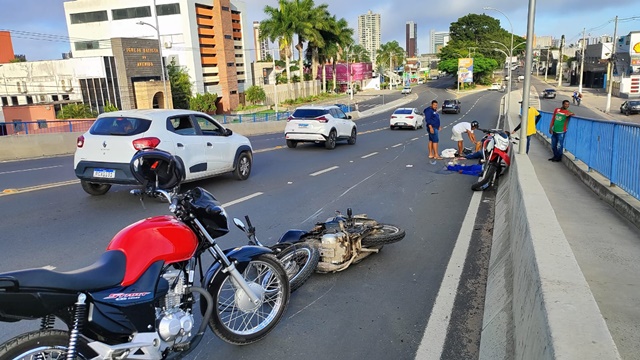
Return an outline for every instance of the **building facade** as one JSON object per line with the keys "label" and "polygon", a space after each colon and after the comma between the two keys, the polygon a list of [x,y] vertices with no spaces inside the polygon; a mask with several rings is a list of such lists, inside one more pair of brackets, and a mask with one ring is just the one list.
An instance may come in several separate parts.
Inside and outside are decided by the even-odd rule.
{"label": "building facade", "polygon": [[449,41],[450,35],[449,37],[449,32],[436,32],[435,30],[431,30],[430,33],[430,39],[431,53],[439,53],[441,48],[445,46],[446,46]]}
{"label": "building facade", "polygon": [[375,61],[377,52],[381,44],[381,18],[380,14],[374,14],[370,9],[367,14],[361,15],[358,18],[358,43],[366,49],[369,53],[370,58],[374,64],[375,69]]}
{"label": "building facade", "polygon": [[418,53],[417,44],[417,24],[411,20],[406,23],[406,46],[405,48],[407,53],[407,57],[410,58],[417,57]]}
{"label": "building facade", "polygon": [[253,25],[254,44],[255,54],[255,60],[258,62],[267,60],[269,52],[269,43],[268,39],[260,39],[260,22],[254,20]]}
{"label": "building facade", "polygon": [[0,31],[0,64],[8,63],[15,58],[10,32],[8,31]]}
{"label": "building facade", "polygon": [[248,58],[248,39],[243,30],[247,29],[245,15],[245,3],[237,0],[154,0],[154,7],[149,0],[112,0],[108,1],[77,0],[64,2],[65,14],[74,58],[91,57],[113,57],[111,42],[111,38],[138,38],[155,40],[166,63],[174,63],[187,71],[193,84],[193,93],[215,93],[219,96],[217,106],[220,112],[228,112],[242,102],[245,86],[251,84],[250,62]]}

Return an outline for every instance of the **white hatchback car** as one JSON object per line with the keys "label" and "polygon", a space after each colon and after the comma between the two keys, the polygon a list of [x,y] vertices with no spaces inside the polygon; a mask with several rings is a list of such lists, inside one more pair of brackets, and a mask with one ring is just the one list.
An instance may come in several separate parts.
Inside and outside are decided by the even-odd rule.
{"label": "white hatchback car", "polygon": [[74,159],[74,167],[76,175],[81,181],[82,188],[91,195],[104,195],[113,184],[135,185],[139,184],[132,174],[130,168],[130,160],[139,149],[154,148],[166,151],[176,156],[183,164],[186,171],[185,182],[197,180],[233,171],[236,178],[243,181],[249,177],[252,165],[252,147],[249,139],[226,128],[204,113],[186,110],[149,109],[151,110],[131,110],[102,113],[87,132],[78,138]]}
{"label": "white hatchback car", "polygon": [[405,127],[411,128],[415,130],[419,128],[424,128],[424,124],[425,118],[423,114],[416,108],[397,108],[392,114],[390,120],[390,129],[400,128]]}
{"label": "white hatchback car", "polygon": [[308,142],[323,143],[327,149],[334,149],[338,140],[347,140],[348,144],[352,145],[356,143],[357,135],[357,131],[355,123],[338,106],[332,105],[327,106],[306,106],[298,107],[287,120],[287,122],[284,132],[286,143],[289,148],[295,148],[299,142]]}

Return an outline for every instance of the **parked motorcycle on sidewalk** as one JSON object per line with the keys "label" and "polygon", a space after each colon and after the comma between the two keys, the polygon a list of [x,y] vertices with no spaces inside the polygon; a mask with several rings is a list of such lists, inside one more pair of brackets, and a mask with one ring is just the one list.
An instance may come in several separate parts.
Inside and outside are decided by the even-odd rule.
{"label": "parked motorcycle on sidewalk", "polygon": [[[281,237],[277,243],[269,247],[274,253],[283,266],[289,279],[290,287],[292,293],[304,284],[311,276],[316,269],[320,258],[320,252],[315,244],[309,242],[299,241],[295,243],[288,242],[291,232],[296,232],[296,230],[290,230]],[[255,229],[252,225],[249,216],[245,216],[246,226],[239,218],[234,218],[234,224],[248,236],[250,245],[265,246],[256,237]]]}
{"label": "parked motorcycle on sidewalk", "polygon": [[307,243],[319,249],[320,255],[320,260],[315,271],[321,273],[337,272],[345,270],[351,265],[359,262],[371,254],[379,252],[384,245],[394,243],[401,240],[405,237],[405,230],[393,225],[380,223],[364,214],[352,215],[352,209],[348,207],[346,216],[337,211],[335,216],[328,219],[324,222],[318,222],[310,231],[298,230],[288,230],[282,237],[280,241],[296,244]]}
{"label": "parked motorcycle on sidewalk", "polygon": [[[151,217],[129,225],[116,234],[99,260],[90,266],[72,272],[57,272],[41,268],[0,273],[0,321],[9,322],[41,318],[40,329],[20,335],[0,345],[0,360],[40,358],[45,359],[127,359],[175,359],[184,357],[198,345],[208,325],[215,334],[226,342],[239,345],[249,344],[264,338],[282,318],[289,301],[289,282],[283,266],[270,249],[259,246],[245,246],[222,250],[216,240],[228,232],[226,211],[212,194],[199,187],[179,193],[176,188],[184,178],[184,169],[180,162],[168,153],[157,150],[141,150],[131,160],[131,171],[144,186],[144,190],[132,190],[135,195],[148,195],[164,198],[170,202],[171,215]],[[200,298],[201,324],[196,327],[194,315],[197,294]],[[215,260],[203,273],[202,255],[208,251]],[[56,319],[60,319],[69,329],[63,330],[54,329]],[[197,270],[202,287],[194,286]]]}
{"label": "parked motorcycle on sidewalk", "polygon": [[493,129],[489,130],[483,129],[477,129],[484,132],[485,136],[481,140],[482,144],[481,151],[482,157],[479,162],[483,165],[480,180],[471,186],[472,190],[477,191],[482,191],[493,187],[497,184],[497,180],[506,170],[510,165],[510,158],[512,149],[511,144],[510,134],[504,130],[498,129]]}

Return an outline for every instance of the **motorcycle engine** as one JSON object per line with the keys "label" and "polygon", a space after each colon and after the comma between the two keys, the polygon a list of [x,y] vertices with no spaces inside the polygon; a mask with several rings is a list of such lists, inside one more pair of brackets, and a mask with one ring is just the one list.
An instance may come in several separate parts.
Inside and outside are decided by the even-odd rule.
{"label": "motorcycle engine", "polygon": [[320,255],[322,258],[322,262],[334,264],[341,264],[350,259],[351,257],[351,248],[349,245],[349,237],[343,232],[332,233],[324,234],[321,240]]}
{"label": "motorcycle engine", "polygon": [[169,284],[169,290],[164,299],[164,307],[156,309],[156,314],[158,334],[163,341],[177,343],[188,341],[194,324],[194,320],[193,316],[189,310],[184,310],[180,307],[182,300],[186,293],[186,289],[183,272],[179,270],[169,270],[163,274],[163,278],[167,280]]}

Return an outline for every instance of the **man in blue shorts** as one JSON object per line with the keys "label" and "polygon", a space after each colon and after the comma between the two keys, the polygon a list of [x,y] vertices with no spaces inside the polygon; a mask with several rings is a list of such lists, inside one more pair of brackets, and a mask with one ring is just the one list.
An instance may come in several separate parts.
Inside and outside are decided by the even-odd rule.
{"label": "man in blue shorts", "polygon": [[430,159],[442,159],[438,153],[439,132],[441,129],[440,118],[437,111],[438,107],[438,103],[436,100],[432,100],[431,105],[424,110],[425,118],[429,139],[428,147]]}

